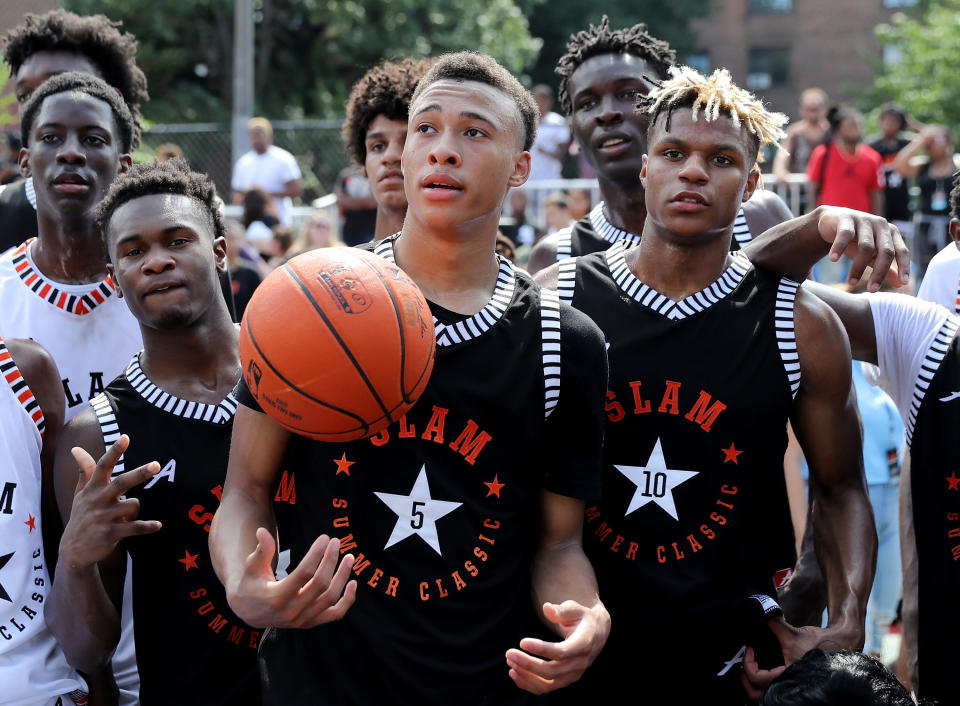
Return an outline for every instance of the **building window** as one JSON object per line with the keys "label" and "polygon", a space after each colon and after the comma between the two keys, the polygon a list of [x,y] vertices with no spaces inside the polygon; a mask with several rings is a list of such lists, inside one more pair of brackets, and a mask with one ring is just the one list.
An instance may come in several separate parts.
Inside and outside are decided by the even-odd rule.
{"label": "building window", "polygon": [[889,67],[899,65],[903,59],[903,50],[901,46],[897,44],[885,44],[882,49],[882,59],[884,66]]}
{"label": "building window", "polygon": [[917,5],[918,0],[883,0],[883,6],[886,8],[895,8],[912,7]]}
{"label": "building window", "polygon": [[711,68],[710,55],[708,51],[701,51],[689,55],[685,63],[692,68],[705,75],[709,75]]}
{"label": "building window", "polygon": [[750,90],[759,91],[786,86],[789,81],[789,51],[785,49],[752,49],[749,53],[749,69],[747,79],[747,86]]}
{"label": "building window", "polygon": [[[748,0],[748,14],[779,13],[788,13],[792,11],[792,0]],[[885,2],[893,1],[897,0],[885,0]],[[900,0],[908,2],[910,0]]]}

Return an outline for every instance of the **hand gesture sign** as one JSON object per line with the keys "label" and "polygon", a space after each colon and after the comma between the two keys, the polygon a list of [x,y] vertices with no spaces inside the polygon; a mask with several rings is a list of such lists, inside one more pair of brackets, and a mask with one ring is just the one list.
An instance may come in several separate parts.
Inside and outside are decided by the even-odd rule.
{"label": "hand gesture sign", "polygon": [[79,467],[79,476],[72,504],[71,514],[60,543],[61,565],[68,571],[88,568],[107,558],[124,538],[156,532],[161,528],[161,522],[137,519],[141,505],[136,498],[123,498],[124,494],[137,485],[148,480],[160,470],[159,463],[152,462],[112,478],[114,467],[129,445],[129,437],[123,434],[104,454],[99,461],[95,461],[89,453],[80,447],[74,447],[71,452]]}

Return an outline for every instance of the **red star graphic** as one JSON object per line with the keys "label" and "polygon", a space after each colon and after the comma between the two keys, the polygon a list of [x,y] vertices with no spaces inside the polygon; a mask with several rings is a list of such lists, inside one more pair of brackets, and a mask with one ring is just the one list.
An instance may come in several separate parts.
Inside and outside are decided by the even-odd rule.
{"label": "red star graphic", "polygon": [[192,568],[198,568],[196,561],[199,555],[197,554],[191,554],[185,550],[185,557],[178,560],[179,563],[183,563],[186,567],[185,570],[188,571]]}
{"label": "red star graphic", "polygon": [[35,522],[36,518],[31,514],[28,513],[28,520],[23,523],[30,528],[30,533],[36,529]]}
{"label": "red star graphic", "polygon": [[952,470],[951,476],[947,477],[946,480],[948,483],[949,487],[948,489],[960,492],[960,477],[957,477],[956,472]]}
{"label": "red star graphic", "polygon": [[726,449],[722,449],[722,451],[725,455],[724,463],[732,462],[738,465],[738,456],[744,452],[736,449],[733,442],[730,447]]}
{"label": "red star graphic", "polygon": [[337,469],[336,474],[344,473],[349,476],[350,474],[349,467],[355,463],[354,461],[347,461],[345,451],[340,459],[334,459],[334,463],[337,465]]}
{"label": "red star graphic", "polygon": [[488,493],[486,497],[494,495],[500,499],[500,490],[506,485],[498,482],[498,477],[496,474],[492,482],[483,482],[489,489]]}

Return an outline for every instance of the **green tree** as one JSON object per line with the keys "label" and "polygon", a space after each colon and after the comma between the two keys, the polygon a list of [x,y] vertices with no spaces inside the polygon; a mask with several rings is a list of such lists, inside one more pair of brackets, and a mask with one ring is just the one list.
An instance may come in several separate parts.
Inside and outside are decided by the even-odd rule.
{"label": "green tree", "polygon": [[[256,0],[256,111],[275,118],[340,117],[351,84],[380,59],[413,55],[431,55],[466,48],[487,52],[518,73],[532,63],[542,43],[530,34],[526,18],[514,0],[491,0],[487,2],[422,0]],[[143,112],[153,122],[190,121],[223,121],[229,118],[231,101],[233,1],[226,0],[65,0],[64,7],[82,13],[101,12],[121,21],[140,41],[138,61],[149,79],[151,99]]]}
{"label": "green tree", "polygon": [[890,23],[878,26],[877,34],[884,46],[892,49],[887,53],[900,57],[880,68],[873,90],[868,97],[868,102],[875,106],[885,101],[894,101],[903,107],[909,115],[921,121],[953,125],[960,114],[960,84],[953,73],[954,63],[960,53],[960,0],[929,0],[914,13],[896,13]]}

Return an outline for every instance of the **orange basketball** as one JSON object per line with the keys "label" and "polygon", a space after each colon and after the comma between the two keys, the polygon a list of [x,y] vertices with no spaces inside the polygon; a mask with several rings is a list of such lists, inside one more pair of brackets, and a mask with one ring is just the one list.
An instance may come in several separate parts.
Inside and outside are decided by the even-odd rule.
{"label": "orange basketball", "polygon": [[258,286],[247,307],[241,324],[240,353],[244,381],[267,415],[292,432],[322,441],[341,442],[363,438],[381,431],[411,408],[427,385],[435,357],[435,336],[432,316],[420,289],[399,267],[371,253],[351,248],[338,247],[314,250],[298,256],[276,269]]}

